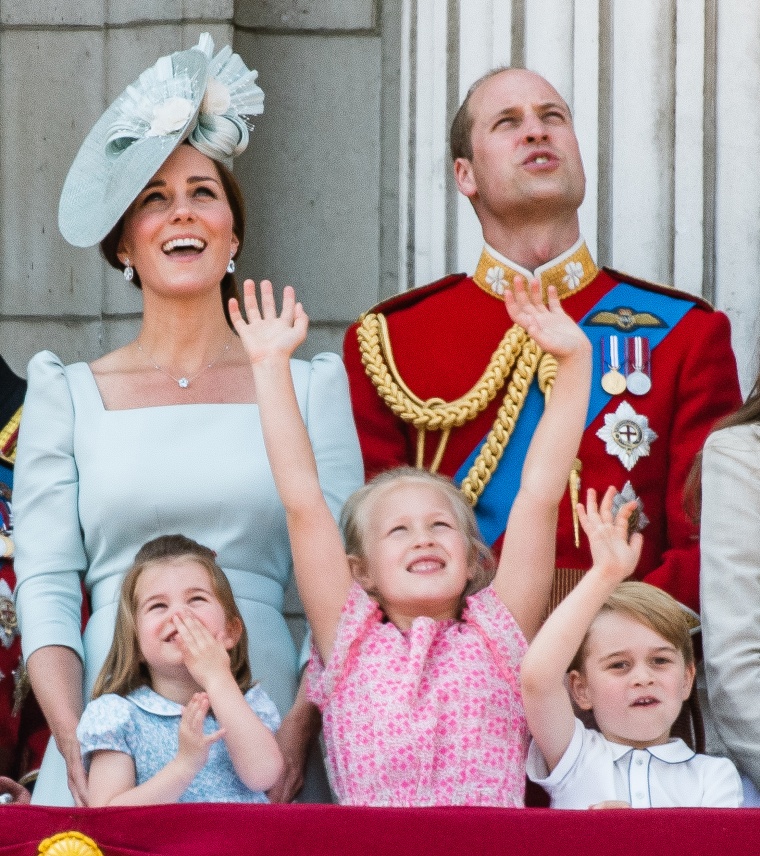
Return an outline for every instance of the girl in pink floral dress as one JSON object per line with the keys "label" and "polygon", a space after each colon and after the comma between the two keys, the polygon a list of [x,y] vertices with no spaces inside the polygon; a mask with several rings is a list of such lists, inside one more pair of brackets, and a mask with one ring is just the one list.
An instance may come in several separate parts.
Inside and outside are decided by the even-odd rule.
{"label": "girl in pink floral dress", "polygon": [[580,329],[562,310],[555,291],[549,288],[548,307],[542,303],[539,283],[519,284],[504,296],[510,316],[559,362],[551,399],[534,433],[504,538],[500,562],[494,576],[491,553],[481,544],[470,505],[449,481],[409,467],[383,474],[356,493],[344,508],[345,544],[320,491],[316,464],[294,394],[288,360],[305,338],[309,321],[290,287],[285,288],[281,314],[277,314],[271,283],[262,281],[260,310],[252,281],[245,282],[246,323],[233,300],[229,312],[250,358],[266,447],[278,491],[286,510],[297,584],[314,635],[309,694],[322,710],[329,769],[334,790],[343,804],[394,806],[459,805],[519,806],[523,804],[527,733],[519,683],[519,665],[528,641],[535,635],[545,614],[553,575],[556,516],[584,427],[591,376],[591,345]]}

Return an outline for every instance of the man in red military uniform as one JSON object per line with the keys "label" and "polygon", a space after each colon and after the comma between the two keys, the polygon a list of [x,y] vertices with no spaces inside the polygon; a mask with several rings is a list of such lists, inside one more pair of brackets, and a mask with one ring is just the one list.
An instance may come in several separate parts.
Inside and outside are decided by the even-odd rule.
{"label": "man in red military uniform", "polygon": [[517,275],[557,286],[565,311],[579,322],[593,343],[595,354],[593,390],[586,429],[558,521],[555,601],[569,590],[592,563],[586,542],[578,536],[571,497],[591,486],[601,493],[612,483],[626,497],[636,494],[641,502],[645,546],[636,576],[664,589],[693,610],[698,610],[699,534],[683,512],[683,486],[695,456],[714,422],[741,403],[728,319],[699,298],[596,266],[580,235],[577,211],[585,193],[585,178],[569,108],[553,87],[538,75],[518,68],[493,72],[474,85],[453,123],[451,141],[458,190],[470,199],[483,229],[485,248],[473,276],[455,275],[384,302],[348,330],[344,345],[354,411],[368,476],[398,464],[419,464],[453,477],[472,500],[485,539],[498,549],[528,443],[552,383],[553,364],[519,328],[511,328],[501,297]]}
{"label": "man in red military uniform", "polygon": [[26,383],[12,372],[0,356],[0,793],[10,793],[15,801],[28,801],[28,795],[22,788],[14,787],[13,781],[31,787],[36,777],[49,735],[46,723],[23,675],[20,640],[12,596],[14,585],[11,495],[16,444]]}

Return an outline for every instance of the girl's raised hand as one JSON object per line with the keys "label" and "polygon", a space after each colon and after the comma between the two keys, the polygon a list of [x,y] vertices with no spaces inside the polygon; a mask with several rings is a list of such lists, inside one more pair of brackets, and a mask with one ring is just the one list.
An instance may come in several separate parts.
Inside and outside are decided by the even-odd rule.
{"label": "girl's raised hand", "polygon": [[581,525],[589,540],[594,567],[603,573],[621,582],[633,573],[638,562],[643,543],[643,536],[636,531],[629,537],[629,520],[636,506],[636,501],[627,502],[613,517],[612,508],[616,491],[614,487],[609,487],[604,496],[601,505],[598,505],[596,492],[592,489],[588,489],[586,506],[579,502],[577,507]]}
{"label": "girl's raised hand", "polygon": [[205,718],[210,708],[208,696],[204,693],[195,693],[183,710],[179,730],[177,760],[187,766],[194,776],[204,767],[207,762],[211,745],[221,739],[226,731],[222,729],[210,734],[204,734],[203,729]]}
{"label": "girl's raised hand", "polygon": [[264,361],[272,356],[283,355],[290,357],[297,347],[305,341],[308,327],[308,318],[301,303],[296,301],[294,289],[290,286],[284,287],[281,313],[278,317],[271,281],[265,280],[260,281],[260,307],[256,297],[255,283],[248,278],[244,283],[244,303],[247,321],[243,319],[238,302],[234,297],[229,300],[229,312],[232,323],[244,346],[252,364]]}
{"label": "girl's raised hand", "polygon": [[589,340],[578,325],[563,310],[555,288],[549,285],[547,294],[548,306],[543,303],[540,280],[533,278],[527,288],[523,277],[515,276],[512,289],[506,289],[504,295],[505,306],[513,322],[522,326],[543,350],[547,351],[559,359],[590,350]]}
{"label": "girl's raised hand", "polygon": [[201,687],[208,690],[211,681],[220,676],[230,676],[230,656],[222,639],[215,638],[205,625],[190,613],[175,615],[173,621],[178,633],[178,645],[183,656],[183,660],[191,676]]}

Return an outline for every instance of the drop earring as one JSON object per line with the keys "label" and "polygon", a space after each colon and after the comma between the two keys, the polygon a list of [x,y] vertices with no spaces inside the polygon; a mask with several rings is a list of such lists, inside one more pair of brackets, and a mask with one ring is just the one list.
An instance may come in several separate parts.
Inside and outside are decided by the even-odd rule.
{"label": "drop earring", "polygon": [[129,259],[125,258],[124,262],[125,268],[124,266],[123,273],[124,279],[128,282],[132,281],[134,274],[134,270],[130,263]]}
{"label": "drop earring", "polygon": [[236,269],[236,265],[233,257],[230,257],[230,259],[228,265],[226,269],[226,272],[230,274],[234,273]]}

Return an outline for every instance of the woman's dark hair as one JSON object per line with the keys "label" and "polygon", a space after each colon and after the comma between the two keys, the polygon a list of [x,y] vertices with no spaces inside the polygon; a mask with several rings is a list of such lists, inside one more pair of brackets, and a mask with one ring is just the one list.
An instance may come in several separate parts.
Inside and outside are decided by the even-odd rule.
{"label": "woman's dark hair", "polygon": [[[217,171],[233,216],[233,230],[238,240],[238,246],[233,257],[237,259],[244,246],[246,216],[244,199],[238,183],[231,171],[218,161],[213,161]],[[125,266],[118,257],[118,250],[124,227],[126,212],[100,243],[101,254],[113,268],[123,272]],[[220,284],[224,315],[231,329],[232,325],[228,311],[228,302],[231,297],[239,298],[239,291],[234,274],[225,273]],[[131,284],[141,288],[138,272],[135,271]]]}

